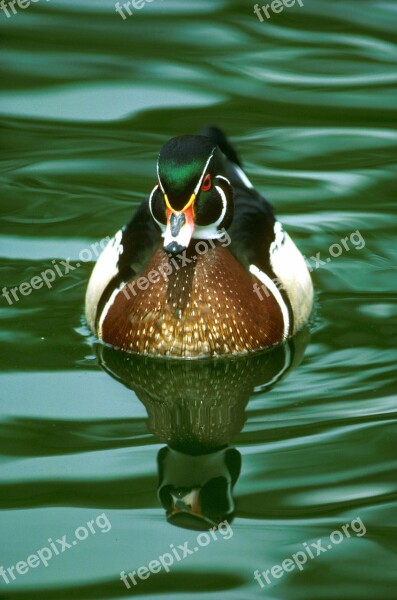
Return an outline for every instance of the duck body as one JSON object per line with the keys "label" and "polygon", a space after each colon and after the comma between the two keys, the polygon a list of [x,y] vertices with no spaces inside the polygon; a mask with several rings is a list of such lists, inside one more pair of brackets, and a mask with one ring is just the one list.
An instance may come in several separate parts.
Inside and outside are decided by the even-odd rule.
{"label": "duck body", "polygon": [[309,318],[313,300],[312,282],[303,257],[275,217],[271,206],[252,186],[242,170],[237,155],[221,131],[216,128],[208,128],[199,136],[182,136],[171,140],[161,150],[158,161],[158,183],[147,200],[136,211],[131,221],[115,235],[98,259],[91,276],[86,295],[86,317],[91,330],[102,340],[120,349],[145,355],[193,358],[242,354],[268,348],[282,342],[301,328]]}

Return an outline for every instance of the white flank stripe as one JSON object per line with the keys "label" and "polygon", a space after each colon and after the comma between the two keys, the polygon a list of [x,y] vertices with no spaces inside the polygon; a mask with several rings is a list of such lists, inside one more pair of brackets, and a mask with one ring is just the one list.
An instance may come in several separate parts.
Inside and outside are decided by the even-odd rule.
{"label": "white flank stripe", "polygon": [[124,286],[124,282],[122,285],[114,290],[102,311],[98,325],[98,336],[101,340],[102,338],[102,331],[103,323],[110,308],[113,304],[114,303],[114,299]]}
{"label": "white flank stripe", "polygon": [[103,292],[109,283],[118,273],[117,267],[120,255],[123,249],[122,240],[124,228],[118,231],[115,235],[109,242],[99,257],[95,265],[90,278],[86,293],[85,306],[86,319],[89,326],[92,331],[96,333],[95,324],[98,305]]}
{"label": "white flank stripe", "polygon": [[259,279],[273,295],[279,306],[282,313],[284,324],[284,328],[283,339],[287,338],[289,331],[290,325],[288,309],[281,295],[279,290],[273,281],[262,271],[254,265],[249,265],[249,271]]}
{"label": "white flank stripe", "polygon": [[294,243],[286,232],[284,232],[284,239],[281,241],[282,226],[275,224],[275,240],[270,246],[270,262],[272,270],[281,282],[291,304],[292,310],[294,317],[294,330],[291,334],[299,330],[307,321],[311,311],[313,300],[313,288],[310,276],[304,258]]}
{"label": "white flank stripe", "polygon": [[270,248],[270,252],[272,255],[275,251],[280,250],[280,249],[285,240],[285,235],[282,224],[278,221],[276,221],[274,225],[274,230],[275,238],[273,242],[271,243]]}

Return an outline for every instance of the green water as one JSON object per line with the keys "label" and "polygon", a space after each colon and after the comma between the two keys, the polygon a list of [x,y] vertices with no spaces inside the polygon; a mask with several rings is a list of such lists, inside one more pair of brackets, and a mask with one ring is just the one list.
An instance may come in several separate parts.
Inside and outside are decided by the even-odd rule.
{"label": "green water", "polygon": [[[6,582],[0,575],[0,598],[67,599],[145,597],[296,600],[396,599],[396,432],[396,182],[396,4],[390,0],[307,0],[260,23],[250,2],[223,0],[153,0],[124,21],[115,11],[112,0],[42,0],[8,18],[0,11],[2,49],[0,109],[1,143],[1,287],[16,287],[57,264],[69,257],[74,270],[10,304],[0,296],[1,336],[1,566],[11,567],[64,535],[72,541],[76,529],[104,513],[112,529],[95,524],[96,532],[53,558]],[[92,263],[79,260],[79,252],[116,231],[156,184],[155,159],[161,145],[171,136],[196,132],[206,122],[222,125],[238,147],[250,179],[272,202],[280,219],[312,265],[317,307],[310,327],[286,348],[294,368],[286,371],[284,350],[251,360],[176,366],[133,359],[95,343],[83,321],[84,294]],[[195,465],[204,478],[211,470],[225,474],[225,456],[218,448],[228,444],[229,470],[234,471],[235,516],[230,537],[222,536],[170,567],[127,589],[120,580],[120,571],[131,572],[186,542],[195,547],[198,533],[169,524],[158,496],[158,462],[166,461],[166,477],[188,479],[193,470],[188,444],[198,455]],[[327,551],[260,587],[252,573],[269,569],[321,538]],[[327,549],[330,534],[356,519],[365,524],[366,535],[354,533]],[[328,261],[331,244],[340,244],[342,254]],[[318,252],[325,265],[315,268]],[[178,450],[165,450],[167,442]]]}

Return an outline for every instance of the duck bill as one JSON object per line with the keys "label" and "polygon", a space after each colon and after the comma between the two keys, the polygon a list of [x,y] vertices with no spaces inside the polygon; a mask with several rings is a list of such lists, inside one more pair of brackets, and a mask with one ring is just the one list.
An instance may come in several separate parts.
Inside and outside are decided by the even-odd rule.
{"label": "duck bill", "polygon": [[164,235],[164,248],[166,252],[175,255],[183,251],[188,247],[194,232],[194,220],[193,207],[191,206],[183,211],[179,212],[168,209],[166,211],[167,223]]}

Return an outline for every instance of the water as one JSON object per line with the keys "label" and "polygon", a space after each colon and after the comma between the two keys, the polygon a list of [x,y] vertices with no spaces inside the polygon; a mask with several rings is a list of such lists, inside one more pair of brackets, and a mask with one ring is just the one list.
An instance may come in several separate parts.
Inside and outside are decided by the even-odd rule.
{"label": "water", "polygon": [[[10,304],[1,296],[2,341],[1,406],[1,566],[14,566],[47,545],[54,555],[47,565],[36,565],[7,584],[2,576],[0,598],[125,598],[128,593],[150,597],[240,599],[267,597],[276,600],[395,599],[396,499],[395,455],[396,339],[395,243],[396,55],[396,8],[394,2],[307,0],[260,23],[250,2],[153,0],[123,22],[110,0],[42,0],[8,19],[0,13],[4,57],[0,107],[2,138],[2,287],[12,288],[57,265],[64,276]],[[82,321],[84,294],[95,253],[91,245],[116,232],[155,184],[154,161],[162,142],[175,135],[196,132],[205,122],[221,124],[237,145],[251,180],[269,197],[283,223],[312,265],[317,304],[310,328],[284,349],[247,360],[179,366],[136,360],[95,343]],[[120,571],[133,572],[179,545],[197,546],[197,532],[170,525],[156,493],[159,486],[192,484],[192,471],[203,480],[218,475],[227,489],[209,491],[211,515],[234,508],[230,493],[225,507],[215,505],[234,486],[235,517],[231,528],[172,566],[127,589],[120,580]],[[278,571],[262,589],[252,574],[269,569],[321,538],[326,550],[290,572]],[[75,530],[84,525],[88,537],[56,555],[47,538],[73,540]],[[328,548],[330,533],[353,521],[354,532]],[[61,263],[69,257],[73,270]],[[187,449],[199,455],[189,459]]]}

